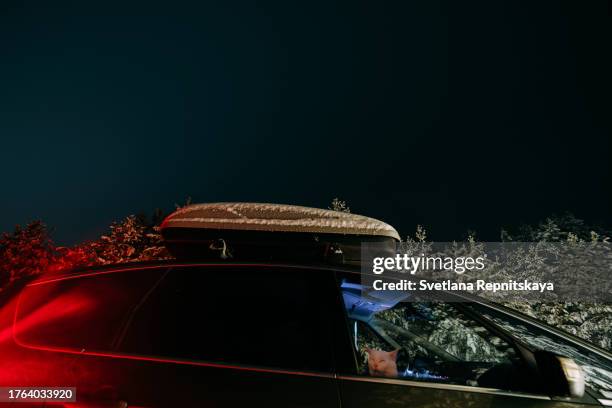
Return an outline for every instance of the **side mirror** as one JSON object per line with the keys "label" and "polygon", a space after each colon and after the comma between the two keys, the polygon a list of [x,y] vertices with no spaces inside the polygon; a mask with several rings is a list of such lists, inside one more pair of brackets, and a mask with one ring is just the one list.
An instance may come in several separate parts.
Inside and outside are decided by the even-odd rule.
{"label": "side mirror", "polygon": [[552,395],[558,396],[583,397],[585,390],[585,381],[584,374],[581,368],[573,359],[550,352],[546,351],[536,351],[534,355],[539,373],[547,391]]}

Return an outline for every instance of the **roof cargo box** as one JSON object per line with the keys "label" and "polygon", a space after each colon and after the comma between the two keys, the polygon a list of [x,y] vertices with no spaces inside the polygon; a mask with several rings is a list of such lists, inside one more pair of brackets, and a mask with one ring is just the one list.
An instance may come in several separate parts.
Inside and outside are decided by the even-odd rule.
{"label": "roof cargo box", "polygon": [[354,214],[330,210],[288,205],[253,203],[215,203],[189,205],[178,210],[166,218],[161,226],[161,232],[167,247],[174,256],[180,259],[202,259],[265,260],[324,262],[358,265],[361,257],[361,243],[375,243],[394,252],[399,238],[397,231],[389,225],[376,219]]}

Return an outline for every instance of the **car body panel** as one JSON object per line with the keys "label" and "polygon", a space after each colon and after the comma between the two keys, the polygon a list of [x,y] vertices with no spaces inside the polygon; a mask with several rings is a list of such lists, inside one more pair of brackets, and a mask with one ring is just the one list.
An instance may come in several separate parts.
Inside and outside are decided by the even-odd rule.
{"label": "car body panel", "polygon": [[[70,348],[46,347],[15,335],[15,318],[20,296],[14,296],[4,302],[0,310],[0,384],[14,386],[76,386],[78,402],[87,406],[116,406],[123,401],[131,406],[152,407],[197,406],[226,407],[248,406],[345,407],[451,407],[455,406],[492,407],[518,406],[568,408],[597,404],[596,400],[587,396],[582,403],[538,394],[517,393],[487,388],[370,377],[358,374],[349,333],[341,294],[334,273],[359,273],[355,269],[315,265],[262,263],[211,263],[170,261],[96,268],[53,276],[45,276],[29,284],[30,288],[58,282],[122,272],[156,270],[163,268],[213,268],[236,267],[256,270],[263,268],[276,268],[287,274],[307,269],[317,276],[326,276],[326,285],[333,280],[335,287],[314,300],[325,305],[333,325],[326,335],[334,355],[335,370],[328,372],[276,368],[264,366],[126,354],[121,352],[100,352]],[[52,300],[61,299],[61,292]],[[31,319],[32,313],[22,319]]]}

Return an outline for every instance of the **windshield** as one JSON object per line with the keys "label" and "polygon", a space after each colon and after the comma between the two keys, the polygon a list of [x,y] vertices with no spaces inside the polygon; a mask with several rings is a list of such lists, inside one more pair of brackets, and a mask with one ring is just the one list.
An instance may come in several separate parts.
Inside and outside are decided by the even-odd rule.
{"label": "windshield", "polygon": [[486,307],[476,304],[469,304],[470,308],[492,321],[522,341],[538,349],[552,351],[571,358],[583,368],[587,385],[607,398],[612,398],[612,362],[604,357],[530,324],[502,313],[497,312]]}

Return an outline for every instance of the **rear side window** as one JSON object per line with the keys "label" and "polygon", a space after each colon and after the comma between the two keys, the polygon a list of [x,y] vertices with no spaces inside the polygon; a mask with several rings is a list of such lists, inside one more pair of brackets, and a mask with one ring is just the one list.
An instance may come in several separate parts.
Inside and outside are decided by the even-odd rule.
{"label": "rear side window", "polygon": [[330,327],[328,308],[334,288],[332,275],[325,272],[286,269],[242,267],[225,267],[214,269],[202,267],[181,267],[171,271],[135,313],[120,342],[119,350],[126,353],[179,359],[328,372],[332,370]]}
{"label": "rear side window", "polygon": [[21,345],[60,351],[87,353],[100,352],[177,360],[258,366],[286,369],[330,372],[332,368],[329,307],[336,295],[333,275],[329,272],[279,268],[227,266],[195,266],[157,267],[96,273],[30,285],[24,289],[19,301],[15,327],[16,339]]}
{"label": "rear side window", "polygon": [[89,352],[110,351],[114,349],[121,334],[121,330],[132,312],[138,305],[153,289],[167,272],[166,268],[155,268],[130,270],[120,272],[108,271],[53,281],[30,284],[24,288],[19,298],[14,329],[16,341],[26,346],[56,349],[64,349],[68,351]]}

